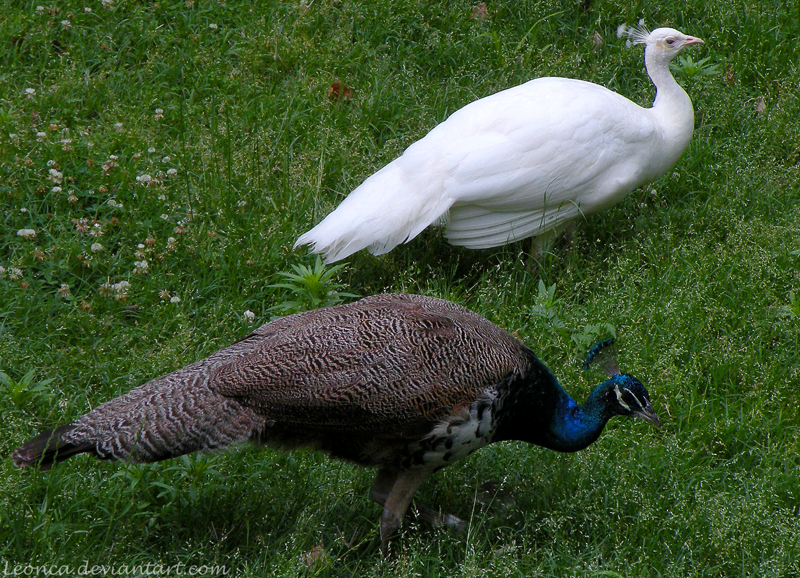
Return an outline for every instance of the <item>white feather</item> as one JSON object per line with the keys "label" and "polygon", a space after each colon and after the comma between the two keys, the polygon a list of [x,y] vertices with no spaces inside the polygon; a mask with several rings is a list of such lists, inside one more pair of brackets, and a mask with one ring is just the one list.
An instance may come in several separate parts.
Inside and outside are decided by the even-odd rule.
{"label": "white feather", "polygon": [[[309,245],[331,263],[365,248],[377,256],[415,237],[426,227],[446,220],[445,237],[453,244],[473,248],[493,247],[523,238],[560,230],[571,220],[612,206],[636,187],[654,179],[672,167],[687,146],[693,130],[693,111],[690,99],[669,73],[669,61],[685,46],[703,42],[672,29],[661,28],[646,35],[646,68],[658,91],[653,108],[646,109],[599,85],[566,78],[539,78],[468,104],[406,149],[403,155],[368,178],[316,227],[301,236],[294,246]],[[635,39],[642,37],[643,27],[622,31]]]}

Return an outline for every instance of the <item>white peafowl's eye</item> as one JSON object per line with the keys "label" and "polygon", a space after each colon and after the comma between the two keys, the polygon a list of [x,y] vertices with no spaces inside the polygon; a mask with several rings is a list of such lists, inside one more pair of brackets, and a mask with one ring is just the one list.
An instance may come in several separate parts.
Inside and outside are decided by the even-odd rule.
{"label": "white peafowl's eye", "polygon": [[670,37],[666,39],[665,38],[665,43],[670,46],[672,46],[674,45],[676,41],[674,38]]}

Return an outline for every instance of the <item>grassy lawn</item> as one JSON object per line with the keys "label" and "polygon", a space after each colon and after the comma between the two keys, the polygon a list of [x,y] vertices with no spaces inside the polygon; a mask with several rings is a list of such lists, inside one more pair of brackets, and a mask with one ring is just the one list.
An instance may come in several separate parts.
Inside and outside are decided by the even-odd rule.
{"label": "grassy lawn", "polygon": [[[781,0],[653,3],[592,0],[487,1],[488,15],[472,18],[477,2],[404,0],[212,1],[55,0],[45,4],[6,0],[0,20],[0,307],[0,572],[30,565],[146,565],[176,575],[190,566],[217,565],[238,576],[799,576],[800,564],[800,3]],[[571,247],[556,245],[534,274],[527,263],[528,241],[482,252],[450,247],[434,229],[378,259],[364,252],[350,257],[324,288],[322,302],[393,291],[429,294],[462,303],[525,339],[580,402],[602,376],[579,368],[588,343],[614,332],[618,338],[622,367],[645,382],[664,425],[660,430],[624,419],[612,422],[597,443],[579,454],[561,455],[524,444],[496,444],[435,475],[417,497],[470,520],[467,536],[433,529],[410,517],[392,558],[381,559],[377,507],[368,498],[373,473],[308,451],[291,453],[249,447],[137,467],[77,457],[45,473],[16,469],[10,451],[39,430],[70,421],[96,405],[157,376],[195,361],[280,314],[307,306],[307,293],[275,287],[294,266],[314,267],[315,259],[292,243],[338,204],[348,192],[454,111],[473,100],[539,76],[568,76],[602,84],[646,106],[654,97],[638,47],[627,48],[614,31],[643,18],[651,28],[667,24],[706,41],[675,69],[696,107],[696,135],[675,170],[608,211],[579,223]]]}

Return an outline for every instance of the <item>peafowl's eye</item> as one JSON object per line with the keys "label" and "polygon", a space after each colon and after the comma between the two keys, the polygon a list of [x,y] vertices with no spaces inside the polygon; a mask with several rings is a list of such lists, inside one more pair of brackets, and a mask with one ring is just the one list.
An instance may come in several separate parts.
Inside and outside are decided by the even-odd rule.
{"label": "peafowl's eye", "polygon": [[672,46],[675,44],[675,39],[671,37],[670,37],[666,39],[665,42],[667,45]]}

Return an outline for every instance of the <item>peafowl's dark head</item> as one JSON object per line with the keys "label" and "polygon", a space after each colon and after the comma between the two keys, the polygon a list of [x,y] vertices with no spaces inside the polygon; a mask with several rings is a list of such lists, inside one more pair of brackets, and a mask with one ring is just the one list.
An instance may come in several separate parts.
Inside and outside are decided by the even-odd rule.
{"label": "peafowl's dark head", "polygon": [[628,374],[616,374],[604,383],[605,399],[606,409],[614,415],[622,415],[646,420],[660,428],[660,421],[651,404],[650,397],[644,385],[636,378]]}

